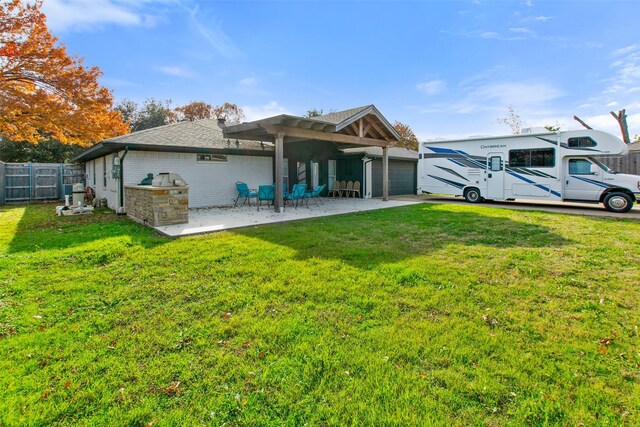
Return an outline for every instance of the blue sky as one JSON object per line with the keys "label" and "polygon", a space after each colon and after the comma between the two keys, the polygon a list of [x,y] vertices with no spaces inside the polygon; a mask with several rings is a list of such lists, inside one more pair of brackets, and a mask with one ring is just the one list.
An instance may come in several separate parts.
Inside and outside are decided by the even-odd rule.
{"label": "blue sky", "polygon": [[230,101],[243,107],[248,120],[284,113],[301,115],[313,107],[334,111],[374,103],[391,122],[398,120],[410,125],[422,141],[431,138],[510,133],[508,128],[496,122],[512,105],[527,127],[559,123],[564,130],[581,127],[571,118],[575,113],[592,126],[620,135],[616,122],[608,113],[626,107],[632,136],[640,133],[640,1],[321,1],[71,0],[45,0],[44,7],[49,27],[71,53],[84,57],[87,65],[98,65],[104,73],[102,83],[113,90],[117,100],[171,99],[175,107],[198,99],[215,105]]}

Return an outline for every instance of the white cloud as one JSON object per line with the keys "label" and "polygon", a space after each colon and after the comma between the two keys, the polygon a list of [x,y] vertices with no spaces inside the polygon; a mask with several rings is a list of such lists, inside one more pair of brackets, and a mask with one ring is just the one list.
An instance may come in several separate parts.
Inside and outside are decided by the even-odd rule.
{"label": "white cloud", "polygon": [[515,28],[509,28],[509,31],[514,33],[529,34],[533,33],[534,32],[530,29],[525,27],[517,27]]}
{"label": "white cloud", "polygon": [[190,69],[184,66],[174,65],[166,65],[162,66],[156,67],[156,70],[165,74],[176,77],[187,78],[191,78],[196,76],[196,73]]}
{"label": "white cloud", "polygon": [[618,49],[612,52],[612,56],[617,59],[610,65],[614,72],[614,76],[606,81],[610,84],[605,91],[606,94],[617,94],[619,93],[626,94],[640,86],[640,45],[631,45],[624,48]]}
{"label": "white cloud", "polygon": [[536,16],[538,17],[534,17],[533,20],[538,21],[544,22],[545,21],[552,19],[552,17],[550,16]]}
{"label": "white cloud", "polygon": [[614,101],[609,103],[605,106],[610,107],[614,107],[618,105],[618,104],[619,103]]}
{"label": "white cloud", "polygon": [[416,85],[416,89],[422,93],[429,95],[434,95],[442,92],[446,90],[446,83],[441,80],[433,80],[426,82],[420,83]]}
{"label": "white cloud", "polygon": [[485,32],[480,32],[479,35],[482,38],[488,39],[492,39],[499,38],[499,34],[495,32],[489,31],[483,31]]}
{"label": "white cloud", "polygon": [[636,45],[631,45],[626,47],[615,50],[612,52],[612,56],[617,57],[624,56],[635,52],[640,49],[640,45],[634,44]]}
{"label": "white cloud", "polygon": [[[224,33],[221,22],[216,22],[210,17],[204,16],[203,13],[199,12],[199,7],[197,6],[189,10],[190,23],[200,36],[202,37],[221,55],[228,58],[233,58],[242,56],[242,52],[237,47],[231,39]],[[206,26],[202,21],[209,22]]]}
{"label": "white cloud", "polygon": [[254,77],[246,77],[248,78],[241,79],[238,83],[242,86],[248,87],[255,86],[257,83],[257,79]]}
{"label": "white cloud", "polygon": [[42,9],[47,17],[47,25],[53,32],[69,30],[80,31],[93,30],[97,25],[110,24],[125,26],[154,26],[157,22],[157,17],[139,12],[134,2],[125,2],[113,0],[45,0]]}
{"label": "white cloud", "polygon": [[252,121],[282,114],[289,114],[289,112],[286,108],[281,106],[276,101],[272,101],[264,105],[255,106],[247,105],[241,106],[245,114],[245,121]]}

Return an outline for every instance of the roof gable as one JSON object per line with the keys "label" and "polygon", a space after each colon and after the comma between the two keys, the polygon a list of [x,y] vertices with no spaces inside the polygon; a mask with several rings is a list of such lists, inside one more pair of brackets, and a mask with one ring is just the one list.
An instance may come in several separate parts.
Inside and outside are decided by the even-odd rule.
{"label": "roof gable", "polygon": [[[381,139],[389,141],[402,139],[399,134],[374,105],[368,105],[337,112],[333,112],[325,115],[318,116],[311,118],[314,120],[331,123],[335,124],[335,132],[353,136],[361,136],[376,139]],[[360,134],[362,128],[362,136]]]}

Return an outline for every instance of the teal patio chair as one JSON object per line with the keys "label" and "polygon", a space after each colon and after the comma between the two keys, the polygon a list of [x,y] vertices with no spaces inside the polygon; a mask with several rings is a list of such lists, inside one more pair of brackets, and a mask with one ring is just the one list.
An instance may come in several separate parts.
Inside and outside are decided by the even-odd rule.
{"label": "teal patio chair", "polygon": [[258,201],[257,205],[258,211],[263,201],[267,201],[267,206],[269,206],[270,202],[272,206],[275,199],[275,185],[259,185],[258,192],[258,198],[257,196]]}
{"label": "teal patio chair", "polygon": [[[304,184],[295,184],[292,189],[291,193],[288,193],[285,200],[291,203],[296,209],[301,202],[304,203],[305,199],[305,195],[306,185]],[[308,208],[308,202],[307,205]]]}
{"label": "teal patio chair", "polygon": [[243,205],[247,203],[251,204],[250,199],[255,198],[258,202],[258,193],[254,190],[250,190],[247,184],[243,182],[238,181],[235,185],[238,192],[238,195],[234,203],[234,207],[236,207],[240,198],[244,198]]}
{"label": "teal patio chair", "polygon": [[325,185],[319,185],[314,188],[313,191],[309,192],[305,192],[305,199],[307,199],[307,207],[308,205],[308,199],[312,199],[316,205],[317,206],[319,206],[318,202],[319,200],[321,204],[324,204],[320,198],[320,194],[324,191],[325,187]]}

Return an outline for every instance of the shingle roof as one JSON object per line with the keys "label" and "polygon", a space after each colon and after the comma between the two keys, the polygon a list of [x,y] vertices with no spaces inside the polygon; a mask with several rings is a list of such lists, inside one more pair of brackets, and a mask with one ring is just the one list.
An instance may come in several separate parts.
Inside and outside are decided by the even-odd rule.
{"label": "shingle roof", "polygon": [[123,144],[132,144],[169,146],[191,148],[217,148],[221,149],[231,148],[262,150],[260,141],[253,141],[243,140],[239,141],[239,146],[236,146],[235,140],[229,140],[224,138],[222,130],[218,123],[217,119],[205,119],[194,121],[185,121],[140,131],[105,140],[104,142]]}
{"label": "shingle roof", "polygon": [[637,142],[633,142],[628,145],[628,148],[630,152],[633,151],[633,152],[640,151],[640,141],[635,141]]}
{"label": "shingle roof", "polygon": [[341,123],[351,117],[356,115],[365,110],[373,106],[372,105],[369,105],[341,111],[328,113],[328,114],[312,117],[311,119],[325,122],[330,123],[337,124]]}
{"label": "shingle roof", "polygon": [[105,140],[89,148],[76,157],[73,161],[86,161],[128,148],[134,150],[189,152],[201,152],[248,153],[261,155],[274,152],[272,144],[259,141],[230,139],[224,138],[222,129],[216,119],[204,119],[195,121],[185,121],[135,132]]}

